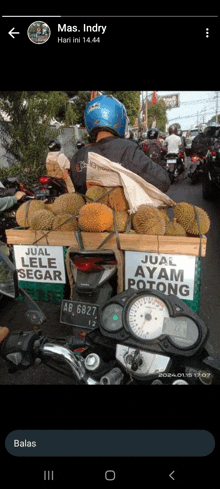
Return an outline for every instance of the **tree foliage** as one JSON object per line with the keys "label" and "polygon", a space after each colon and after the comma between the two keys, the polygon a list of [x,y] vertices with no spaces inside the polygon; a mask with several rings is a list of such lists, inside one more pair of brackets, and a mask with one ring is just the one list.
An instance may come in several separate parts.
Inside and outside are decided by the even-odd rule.
{"label": "tree foliage", "polygon": [[150,101],[148,104],[148,127],[151,127],[154,121],[156,121],[156,126],[159,130],[164,132],[165,130],[167,120],[166,115],[166,106],[164,101],[160,100],[153,104]]}
{"label": "tree foliage", "polygon": [[[91,95],[91,91],[0,91],[0,110],[6,113],[10,117],[10,122],[5,121],[0,113],[0,131],[1,143],[11,160],[11,164],[16,163],[8,170],[0,168],[0,179],[7,175],[24,174],[27,178],[27,182],[32,183],[41,174],[45,172],[45,163],[48,146],[49,141],[57,136],[58,132],[51,128],[50,124],[50,120],[54,118],[65,125],[72,125],[76,124],[85,125],[84,117],[84,113],[86,106],[90,100]],[[102,94],[111,94],[124,104],[129,118],[129,123],[133,125],[139,111],[140,103],[140,91],[103,91]],[[68,102],[71,97],[75,97],[74,103]]]}
{"label": "tree foliage", "polygon": [[[22,92],[0,92],[0,109],[6,113],[10,119],[9,123],[2,118],[0,119],[1,141],[4,148],[11,158],[12,163],[16,160],[19,165],[20,171],[25,168],[30,169],[30,174],[39,175],[45,167],[45,160],[48,149],[48,142],[58,134],[50,126],[50,120],[56,117],[62,107],[68,103],[68,98],[65,93],[57,92]],[[12,172],[18,168],[17,166]]]}
{"label": "tree foliage", "polygon": [[105,94],[110,94],[117,98],[120,102],[124,104],[126,109],[129,120],[130,125],[134,125],[134,122],[138,115],[140,107],[140,91],[106,91]]}

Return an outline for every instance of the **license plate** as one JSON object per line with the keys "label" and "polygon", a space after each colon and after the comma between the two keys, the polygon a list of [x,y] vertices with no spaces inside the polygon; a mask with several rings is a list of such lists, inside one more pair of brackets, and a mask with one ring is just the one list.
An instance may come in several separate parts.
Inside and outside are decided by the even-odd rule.
{"label": "license plate", "polygon": [[170,159],[166,161],[169,163],[175,164],[176,162],[176,160],[174,159]]}
{"label": "license plate", "polygon": [[40,191],[36,191],[36,197],[49,196],[50,194],[50,190],[48,189],[47,189]]}
{"label": "license plate", "polygon": [[94,330],[98,325],[98,314],[99,306],[96,304],[67,300],[63,300],[61,307],[60,322],[63,323],[82,328]]}

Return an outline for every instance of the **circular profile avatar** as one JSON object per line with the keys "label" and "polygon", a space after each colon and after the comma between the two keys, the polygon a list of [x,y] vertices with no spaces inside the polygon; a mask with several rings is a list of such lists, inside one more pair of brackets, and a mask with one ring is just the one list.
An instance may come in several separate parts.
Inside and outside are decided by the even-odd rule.
{"label": "circular profile avatar", "polygon": [[34,21],[29,27],[27,32],[29,40],[32,42],[36,44],[42,44],[46,42],[47,42],[50,37],[51,33],[50,27],[45,23],[42,21]]}

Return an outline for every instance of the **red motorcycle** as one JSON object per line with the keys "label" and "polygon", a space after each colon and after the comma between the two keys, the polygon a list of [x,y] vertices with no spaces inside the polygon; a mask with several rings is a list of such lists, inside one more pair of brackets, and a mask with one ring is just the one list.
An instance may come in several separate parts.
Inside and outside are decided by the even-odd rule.
{"label": "red motorcycle", "polygon": [[62,194],[67,193],[68,191],[65,181],[61,178],[52,177],[52,176],[43,175],[38,178],[40,186],[36,189],[35,194],[37,199],[39,200],[43,200],[47,199],[48,203],[52,203],[55,199],[57,197]]}

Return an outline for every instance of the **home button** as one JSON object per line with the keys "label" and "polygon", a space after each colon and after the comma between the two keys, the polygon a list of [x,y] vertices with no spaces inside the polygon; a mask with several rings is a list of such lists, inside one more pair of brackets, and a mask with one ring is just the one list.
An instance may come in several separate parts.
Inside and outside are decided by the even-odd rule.
{"label": "home button", "polygon": [[116,476],[115,471],[111,470],[107,470],[105,473],[105,479],[109,481],[111,481],[115,480]]}

